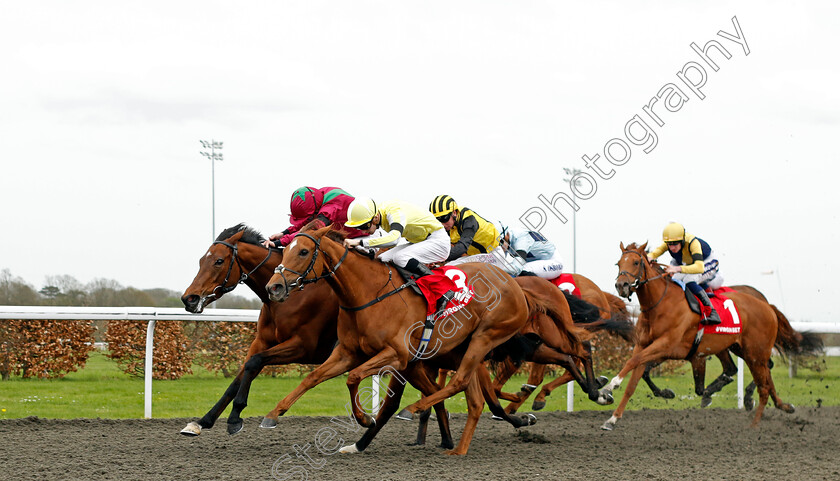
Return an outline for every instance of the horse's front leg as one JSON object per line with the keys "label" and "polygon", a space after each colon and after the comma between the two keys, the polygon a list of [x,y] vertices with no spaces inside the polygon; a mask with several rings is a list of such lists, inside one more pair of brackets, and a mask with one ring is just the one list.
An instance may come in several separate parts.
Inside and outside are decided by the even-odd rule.
{"label": "horse's front leg", "polygon": [[[633,353],[619,373],[604,386],[600,391],[599,404],[601,404],[601,397],[606,398],[612,395],[612,391],[619,387],[627,374],[636,369],[637,366],[654,361],[658,361],[668,358],[668,354],[673,354],[676,349],[682,349],[682,347],[673,347],[680,343],[680,339],[674,336],[656,338],[654,342],[643,348],[641,345],[635,345]],[[685,353],[691,347],[690,346],[685,349]],[[686,357],[684,353],[682,357]]]}
{"label": "horse's front leg", "polygon": [[352,412],[356,420],[361,426],[369,428],[374,425],[375,419],[365,411],[359,398],[359,386],[362,380],[368,377],[382,372],[384,367],[392,371],[399,371],[405,368],[404,363],[401,363],[397,352],[392,348],[388,347],[383,350],[354,369],[350,371],[346,382],[350,396]]}
{"label": "horse's front leg", "polygon": [[235,434],[242,430],[243,424],[240,413],[246,408],[250,389],[252,382],[265,366],[272,365],[286,364],[302,358],[305,354],[305,349],[301,340],[295,337],[264,351],[257,353],[247,360],[243,366],[244,375],[233,402],[232,409],[227,421],[228,434]]}
{"label": "horse's front leg", "polygon": [[286,413],[291,406],[306,392],[322,382],[343,374],[359,364],[359,360],[356,355],[339,344],[325,362],[315,369],[303,379],[299,385],[282,400],[278,403],[276,407],[266,415],[259,427],[266,428],[275,428],[277,424],[279,417]]}
{"label": "horse's front leg", "polygon": [[189,436],[196,436],[200,434],[203,429],[208,429],[212,428],[217,420],[239,391],[241,383],[245,374],[245,364],[257,353],[266,349],[267,345],[263,340],[257,337],[252,342],[246,355],[242,366],[233,380],[222,396],[210,410],[197,422],[191,422],[179,433]]}
{"label": "horse's front leg", "polygon": [[629,381],[626,389],[618,406],[611,417],[602,425],[602,429],[610,431],[614,429],[616,423],[622,416],[627,404],[632,396],[639,381],[644,373],[645,366],[641,364],[636,366]]}
{"label": "horse's front leg", "polygon": [[393,374],[389,383],[387,394],[384,401],[377,414],[376,422],[369,428],[356,443],[343,447],[338,451],[344,454],[348,454],[357,453],[365,450],[369,445],[377,434],[397,410],[405,388],[405,380],[398,374]]}
{"label": "horse's front leg", "polygon": [[[452,450],[443,452],[447,455],[465,455],[469,449],[478,421],[483,410],[485,400],[482,398],[481,391],[475,371],[468,381],[465,394],[468,410],[468,418],[458,444],[456,448]],[[485,368],[479,367],[479,371]]]}

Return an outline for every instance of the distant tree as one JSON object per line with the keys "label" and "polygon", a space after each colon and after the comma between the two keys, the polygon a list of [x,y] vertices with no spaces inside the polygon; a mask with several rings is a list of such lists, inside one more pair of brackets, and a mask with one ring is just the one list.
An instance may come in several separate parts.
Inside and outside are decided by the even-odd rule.
{"label": "distant tree", "polygon": [[48,299],[53,300],[61,294],[61,289],[56,286],[49,285],[44,287],[38,291],[40,294]]}
{"label": "distant tree", "polygon": [[0,270],[0,305],[13,305],[17,306],[26,305],[41,305],[41,297],[36,290],[22,279],[12,275],[9,269]]}

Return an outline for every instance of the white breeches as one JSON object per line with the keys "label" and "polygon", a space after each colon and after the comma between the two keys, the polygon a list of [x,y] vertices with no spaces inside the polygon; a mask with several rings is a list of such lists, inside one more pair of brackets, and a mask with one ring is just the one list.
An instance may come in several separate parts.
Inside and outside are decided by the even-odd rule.
{"label": "white breeches", "polygon": [[400,267],[404,268],[410,259],[414,258],[422,264],[438,263],[445,261],[448,256],[451,247],[450,238],[444,229],[441,228],[431,234],[423,241],[416,243],[405,243],[396,246],[379,256],[378,259],[383,262],[392,262]]}

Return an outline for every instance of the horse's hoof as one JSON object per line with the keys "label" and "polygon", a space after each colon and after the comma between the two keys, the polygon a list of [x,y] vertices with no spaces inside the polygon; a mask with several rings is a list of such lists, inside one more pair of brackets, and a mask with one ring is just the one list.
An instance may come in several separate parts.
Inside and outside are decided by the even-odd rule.
{"label": "horse's hoof", "polygon": [[339,449],[339,453],[346,454],[353,454],[361,452],[356,446],[355,442],[354,444],[349,445],[343,447]]}
{"label": "horse's hoof", "polygon": [[243,430],[243,422],[241,419],[233,422],[229,421],[228,420],[227,429],[229,435],[233,435],[238,433]]}
{"label": "horse's hoof", "polygon": [[605,376],[599,376],[599,377],[595,379],[596,389],[600,389],[606,385],[609,381],[609,378]]}
{"label": "horse's hoof", "polygon": [[376,419],[371,416],[367,414],[365,414],[362,420],[362,426],[366,428],[371,428],[376,426]]}
{"label": "horse's hoof", "polygon": [[746,411],[751,411],[754,407],[754,400],[752,399],[745,399],[744,402],[744,406]]}
{"label": "horse's hoof", "polygon": [[526,422],[525,426],[531,426],[535,424],[536,424],[537,420],[536,416],[532,414],[529,413],[522,417],[522,419]]}
{"label": "horse's hoof", "polygon": [[703,396],[701,400],[701,405],[700,403],[701,408],[705,408],[712,404],[712,400],[711,396]]}
{"label": "horse's hoof", "polygon": [[414,414],[406,409],[402,409],[395,417],[398,419],[412,421],[414,418]]}
{"label": "horse's hoof", "polygon": [[609,405],[614,403],[614,399],[611,393],[609,392],[604,392],[600,393],[598,398],[596,402],[600,405]]}
{"label": "horse's hoof", "polygon": [[439,446],[440,448],[450,450],[454,449],[455,446],[453,442],[451,441],[447,442],[443,442],[443,440]]}
{"label": "horse's hoof", "polygon": [[277,420],[267,417],[265,417],[260,424],[260,428],[267,429],[272,429],[276,428],[278,423]]}
{"label": "horse's hoof", "polygon": [[795,406],[791,404],[783,404],[782,409],[784,412],[790,414],[795,412]]}
{"label": "horse's hoof", "polygon": [[189,422],[187,426],[180,431],[180,434],[193,437],[198,436],[201,432],[202,428],[198,423],[194,422]]}
{"label": "horse's hoof", "polygon": [[463,455],[466,453],[462,453],[455,450],[448,450],[443,452],[444,455],[451,455],[455,456],[459,455]]}
{"label": "horse's hoof", "polygon": [[615,427],[615,423],[609,420],[608,419],[601,427],[602,430],[609,431],[613,431]]}
{"label": "horse's hoof", "polygon": [[659,392],[658,397],[661,397],[665,399],[674,399],[675,397],[675,393],[670,389],[663,389]]}
{"label": "horse's hoof", "polygon": [[532,405],[532,410],[538,411],[544,409],[546,405],[546,401],[537,401],[535,400]]}

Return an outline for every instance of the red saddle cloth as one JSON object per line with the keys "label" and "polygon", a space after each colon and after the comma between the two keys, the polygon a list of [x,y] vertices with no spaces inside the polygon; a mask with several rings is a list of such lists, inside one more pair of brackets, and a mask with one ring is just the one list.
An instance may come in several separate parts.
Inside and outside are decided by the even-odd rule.
{"label": "red saddle cloth", "polygon": [[723,295],[727,292],[735,291],[727,287],[722,287],[719,289],[715,290],[710,298],[712,305],[720,317],[722,322],[717,325],[701,326],[705,333],[710,334],[739,334],[741,331],[741,324],[737,309],[733,301]]}
{"label": "red saddle cloth", "polygon": [[581,297],[581,293],[575,282],[572,274],[562,274],[555,279],[549,280],[559,288],[579,298]]}
{"label": "red saddle cloth", "polygon": [[474,289],[467,284],[467,276],[462,270],[455,267],[444,266],[432,270],[433,274],[424,276],[416,280],[417,284],[427,301],[427,316],[433,316],[436,312],[437,301],[442,295],[451,290],[456,294],[451,301],[447,304],[446,308],[438,319],[441,319],[465,307],[472,299],[474,295]]}

